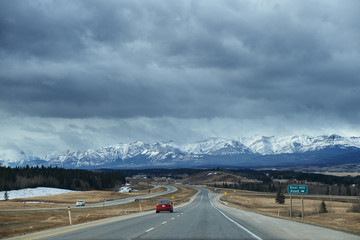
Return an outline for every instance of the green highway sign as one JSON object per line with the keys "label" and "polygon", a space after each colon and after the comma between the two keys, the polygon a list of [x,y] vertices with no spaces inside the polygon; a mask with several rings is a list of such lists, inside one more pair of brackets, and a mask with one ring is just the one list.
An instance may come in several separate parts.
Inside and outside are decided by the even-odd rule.
{"label": "green highway sign", "polygon": [[308,186],[306,185],[288,185],[288,193],[291,194],[307,194],[308,192]]}

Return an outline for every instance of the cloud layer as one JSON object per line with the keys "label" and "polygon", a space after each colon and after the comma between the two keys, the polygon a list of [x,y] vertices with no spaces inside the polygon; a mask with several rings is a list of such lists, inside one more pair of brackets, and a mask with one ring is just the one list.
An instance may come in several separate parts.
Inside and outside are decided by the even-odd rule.
{"label": "cloud layer", "polygon": [[[0,1],[0,105],[3,127],[9,129],[0,144],[3,148],[11,143],[23,148],[28,137],[36,145],[45,145],[35,152],[45,152],[48,141],[42,138],[42,131],[52,137],[55,151],[77,146],[83,148],[101,145],[104,139],[123,141],[140,139],[157,140],[176,139],[183,142],[216,135],[283,134],[332,132],[359,135],[360,77],[360,29],[358,11],[360,5],[358,1],[247,1],[127,1],[38,1]],[[42,128],[39,122],[44,122],[57,131]],[[71,126],[78,126],[77,131],[71,130]],[[84,140],[90,137],[97,140]]]}

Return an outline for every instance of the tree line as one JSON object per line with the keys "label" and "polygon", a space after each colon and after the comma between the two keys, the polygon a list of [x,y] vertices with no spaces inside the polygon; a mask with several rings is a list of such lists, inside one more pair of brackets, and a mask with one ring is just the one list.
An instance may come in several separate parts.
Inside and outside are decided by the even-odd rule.
{"label": "tree line", "polygon": [[351,176],[343,176],[343,177],[318,173],[299,172],[293,171],[278,171],[274,170],[268,171],[270,170],[264,171],[264,170],[260,172],[266,173],[273,178],[280,179],[295,179],[299,181],[316,182],[333,185],[334,184],[350,185],[353,184],[360,184],[360,176],[353,177]]}
{"label": "tree line", "polygon": [[[297,185],[308,184],[308,194],[332,195],[353,196],[359,196],[360,192],[360,176],[353,177],[351,176],[344,176],[342,177],[315,173],[311,173],[290,171],[262,170],[258,171],[250,169],[239,169],[237,170],[223,170],[221,171],[232,173],[253,180],[248,182],[243,182],[239,180],[236,182],[213,183],[212,187],[221,188],[229,188],[234,189],[267,192],[276,192],[280,188],[283,192],[287,192],[287,185],[293,184]],[[280,180],[287,180],[286,184]]]}
{"label": "tree line", "polygon": [[74,190],[98,190],[111,189],[118,185],[125,183],[125,177],[118,172],[113,171],[105,172],[97,172],[85,170],[73,169],[67,169],[56,167],[47,167],[41,166],[31,167],[27,166],[22,168],[18,167],[14,168],[0,166],[0,191],[6,191],[26,188],[45,187],[50,187]]}

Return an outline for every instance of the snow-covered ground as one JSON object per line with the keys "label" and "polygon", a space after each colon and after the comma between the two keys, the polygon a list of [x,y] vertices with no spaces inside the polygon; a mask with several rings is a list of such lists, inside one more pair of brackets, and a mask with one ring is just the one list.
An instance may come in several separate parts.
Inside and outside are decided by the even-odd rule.
{"label": "snow-covered ground", "polygon": [[207,174],[207,176],[214,175],[218,174],[216,173],[218,172],[211,173],[211,172]]}
{"label": "snow-covered ground", "polygon": [[119,188],[119,191],[118,192],[122,193],[126,192],[130,192],[133,190],[129,187],[123,187]]}
{"label": "snow-covered ground", "polygon": [[[27,189],[14,190],[8,191],[8,199],[23,198],[34,197],[51,195],[58,194],[66,193],[71,192],[75,192],[77,191],[63,189],[53,188],[43,187],[39,187],[37,188],[25,188]],[[0,200],[4,200],[4,191],[0,191]]]}

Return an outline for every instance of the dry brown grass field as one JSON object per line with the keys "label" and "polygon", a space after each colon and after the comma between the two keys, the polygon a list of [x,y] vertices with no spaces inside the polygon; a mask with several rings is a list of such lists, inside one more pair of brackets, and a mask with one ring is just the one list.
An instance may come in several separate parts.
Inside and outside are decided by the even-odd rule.
{"label": "dry brown grass field", "polygon": [[88,204],[97,203],[112,200],[120,199],[142,195],[149,193],[149,192],[154,193],[162,191],[165,191],[165,188],[156,188],[154,189],[145,189],[134,192],[128,193],[123,193],[107,191],[93,191],[73,192],[69,193],[52,195],[48,196],[35,197],[27,198],[15,199],[7,201],[0,201],[0,210],[5,209],[15,209],[50,208],[61,207],[74,206],[77,200],[83,200]]}
{"label": "dry brown grass field", "polygon": [[[304,198],[304,222],[307,223],[352,233],[360,235],[360,213],[354,213],[349,211],[353,205],[354,200],[339,199],[330,201],[328,197],[324,198],[328,213],[319,213],[319,206],[323,198],[320,196],[310,199]],[[276,194],[260,193],[236,190],[235,194],[230,188],[229,190],[219,189],[218,194],[227,191],[227,196],[222,195],[221,200],[227,202],[229,206],[270,216],[282,218],[290,220],[290,200],[288,196],[286,196],[285,204],[279,204],[275,202],[275,198]],[[293,216],[291,220],[302,222],[301,211],[301,197],[293,195],[292,204],[293,208],[292,209]]]}
{"label": "dry brown grass field", "polygon": [[[68,213],[67,209],[30,209],[22,210],[18,208],[11,211],[7,206],[4,210],[5,204],[0,207],[0,238],[10,237],[12,236],[21,235],[46,229],[69,225]],[[191,188],[177,186],[178,190],[174,193],[148,199],[141,200],[140,202],[133,202],[119,205],[91,208],[84,208],[80,207],[71,209],[72,220],[72,224],[77,224],[101,219],[129,214],[129,211],[139,211],[141,204],[141,209],[144,211],[149,210],[154,208],[157,201],[163,198],[170,198],[174,196],[173,202],[176,204],[187,200],[196,193],[196,190]],[[78,200],[79,198],[89,203],[95,203],[97,198],[101,203],[105,197],[117,196],[121,193],[117,193],[98,191],[91,191],[89,192],[79,192],[73,195],[65,194],[61,194],[54,196],[41,197],[37,198],[40,201],[56,200],[61,203],[66,203],[65,206],[69,203],[75,204],[74,199]],[[122,193],[121,198],[132,196],[134,196],[139,193]],[[155,190],[158,191],[164,191],[163,187]],[[92,194],[93,198],[88,197],[88,194]]]}

